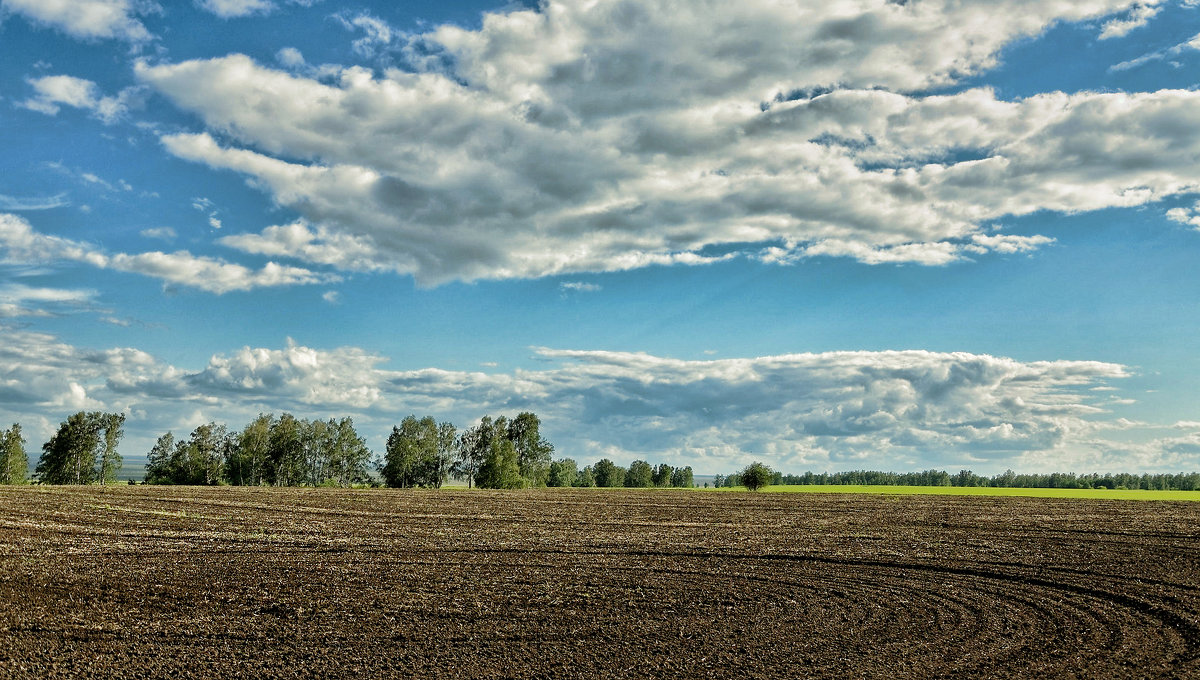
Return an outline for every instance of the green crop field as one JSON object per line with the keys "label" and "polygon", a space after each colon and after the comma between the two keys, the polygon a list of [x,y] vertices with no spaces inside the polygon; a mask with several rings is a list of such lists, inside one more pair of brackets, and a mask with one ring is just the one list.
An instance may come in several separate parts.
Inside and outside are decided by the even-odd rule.
{"label": "green crop field", "polygon": [[[782,493],[828,493],[861,494],[926,495],[1021,496],[1028,497],[1160,501],[1200,501],[1200,491],[1117,490],[1095,489],[1011,488],[980,487],[864,485],[776,485],[763,488],[763,492]],[[745,491],[744,487],[716,489],[720,491]]]}

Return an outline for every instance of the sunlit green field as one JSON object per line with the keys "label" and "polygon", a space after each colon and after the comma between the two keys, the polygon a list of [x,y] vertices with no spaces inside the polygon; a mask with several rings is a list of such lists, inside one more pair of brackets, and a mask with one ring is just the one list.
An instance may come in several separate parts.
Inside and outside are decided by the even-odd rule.
{"label": "sunlit green field", "polygon": [[[867,494],[1017,496],[1053,498],[1071,498],[1160,501],[1200,501],[1200,491],[1172,491],[1081,489],[1016,488],[926,486],[853,485],[776,485],[763,488],[762,492],[791,493],[844,493]],[[745,491],[744,487],[717,489],[721,491]]]}

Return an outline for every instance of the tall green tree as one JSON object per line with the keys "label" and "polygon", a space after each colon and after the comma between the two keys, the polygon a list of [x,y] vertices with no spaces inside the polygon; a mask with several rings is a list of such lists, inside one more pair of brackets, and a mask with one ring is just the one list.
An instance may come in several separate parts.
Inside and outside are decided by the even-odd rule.
{"label": "tall green tree", "polygon": [[222,473],[227,456],[232,444],[225,425],[212,422],[197,427],[192,433],[189,441],[180,443],[177,448],[183,447],[180,457],[184,462],[185,476],[184,481],[176,483],[195,485],[215,485],[223,481]]}
{"label": "tall green tree", "polygon": [[428,487],[440,485],[439,434],[436,422],[432,417],[427,416],[419,420],[413,415],[409,415],[393,430],[387,441],[382,471],[387,486],[405,488],[420,486]]}
{"label": "tall green tree", "polygon": [[168,432],[158,438],[158,439],[147,456],[146,470],[144,480],[148,484],[175,484],[175,462],[173,458],[175,447],[174,435]]}
{"label": "tall green tree", "polygon": [[671,480],[671,486],[678,488],[692,488],[694,485],[694,476],[691,466],[685,466],[680,468],[676,468],[672,471]]}
{"label": "tall green tree", "polygon": [[521,473],[518,460],[518,452],[513,442],[506,437],[496,436],[491,439],[488,450],[476,476],[475,485],[480,488],[505,489],[513,489],[522,488],[527,485],[527,480]]}
{"label": "tall green tree", "polygon": [[612,461],[606,458],[599,461],[593,466],[592,471],[595,483],[597,487],[621,487],[625,486],[626,473],[625,469],[617,465]]}
{"label": "tall green tree", "polygon": [[570,458],[564,458],[552,462],[550,466],[547,485],[551,487],[569,487],[575,485],[578,474],[576,461]]}
{"label": "tall green tree", "polygon": [[629,465],[625,483],[626,487],[643,488],[654,486],[653,476],[653,472],[652,468],[648,462],[643,460],[635,460]]}
{"label": "tall green tree", "polygon": [[416,454],[412,443],[402,428],[407,418],[401,424],[393,427],[385,444],[385,450],[382,465],[379,469],[386,486],[394,488],[406,488],[414,486],[413,481],[415,476]]}
{"label": "tall green tree", "polygon": [[482,448],[479,443],[480,433],[479,426],[468,428],[460,433],[456,441],[455,457],[450,469],[450,474],[455,477],[467,479],[468,489],[473,486],[474,478],[477,473],[486,449]]}
{"label": "tall green tree", "polygon": [[528,486],[542,487],[547,485],[551,460],[554,448],[540,433],[540,420],[533,412],[521,412],[509,423],[507,437],[512,441],[517,452],[520,471]]}
{"label": "tall green tree", "polygon": [[267,479],[268,483],[278,486],[298,486],[306,477],[304,444],[303,440],[305,427],[302,422],[289,413],[284,413],[277,421],[273,422],[269,436]]}
{"label": "tall green tree", "polygon": [[654,466],[652,478],[653,485],[657,487],[668,487],[672,486],[671,482],[674,468],[667,464],[659,464]]}
{"label": "tall green tree", "polygon": [[479,475],[480,470],[490,452],[493,440],[497,438],[507,438],[508,420],[502,416],[494,420],[489,416],[484,416],[478,424],[463,431],[457,441],[457,457],[451,468],[451,473],[457,476],[467,478],[469,488],[474,484]]}
{"label": "tall green tree", "polygon": [[303,421],[302,447],[303,451],[305,482],[311,486],[320,486],[328,477],[328,469],[332,451],[332,439],[333,433],[328,422],[317,419],[312,421]]}
{"label": "tall green tree", "polygon": [[226,461],[226,477],[232,485],[260,485],[268,482],[272,477],[269,471],[271,467],[271,432],[274,422],[274,416],[261,414],[249,423],[235,436],[234,445]]}
{"label": "tall green tree", "polygon": [[330,448],[326,465],[327,471],[327,480],[344,487],[359,483],[363,483],[369,480],[368,466],[371,456],[371,452],[365,440],[356,431],[351,418],[345,417],[338,421],[329,420],[331,435],[329,439]]}
{"label": "tall green tree", "polygon": [[447,421],[438,424],[437,431],[436,478],[435,488],[440,488],[452,472],[457,452],[457,429],[453,424]]}
{"label": "tall green tree", "polygon": [[25,447],[25,440],[22,435],[20,424],[13,424],[12,428],[0,432],[0,484],[20,484],[26,482],[28,467],[28,459]]}
{"label": "tall green tree", "polygon": [[100,446],[102,426],[96,413],[78,412],[68,417],[42,448],[42,454],[35,472],[39,480],[47,484],[88,484],[97,480],[97,454]]}
{"label": "tall green tree", "polygon": [[115,413],[98,413],[93,415],[97,420],[103,432],[102,447],[100,454],[100,467],[98,476],[100,483],[108,483],[115,482],[122,465],[122,458],[117,450],[117,446],[124,433],[123,428],[126,418],[125,414]]}

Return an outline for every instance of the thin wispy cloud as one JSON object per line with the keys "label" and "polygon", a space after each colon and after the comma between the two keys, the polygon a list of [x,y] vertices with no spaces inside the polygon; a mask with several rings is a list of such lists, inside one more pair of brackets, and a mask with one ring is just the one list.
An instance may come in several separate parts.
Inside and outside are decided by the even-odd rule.
{"label": "thin wispy cloud", "polygon": [[142,237],[147,238],[163,240],[173,240],[177,235],[174,229],[169,227],[156,227],[142,230],[139,233]]}
{"label": "thin wispy cloud", "polygon": [[582,293],[597,292],[603,289],[601,285],[593,283],[573,281],[560,283],[559,287],[564,293],[571,292],[578,292]]}
{"label": "thin wispy cloud", "polygon": [[37,211],[54,209],[71,205],[67,193],[63,192],[52,196],[36,197],[19,197],[0,194],[0,210],[11,211]]}
{"label": "thin wispy cloud", "polygon": [[66,289],[30,286],[18,283],[0,284],[0,317],[48,317],[57,316],[62,313],[86,308],[90,306],[98,294],[95,290],[81,289]]}
{"label": "thin wispy cloud", "polygon": [[13,215],[0,214],[0,253],[10,258],[37,261],[66,261],[82,263],[96,268],[135,273],[156,278],[168,284],[180,285],[218,294],[257,288],[325,283],[338,280],[337,276],[316,273],[306,269],[279,265],[271,261],[258,270],[212,258],[196,256],[186,251],[169,253],[153,251],[134,254],[110,253],[85,243],[37,232],[25,220]]}
{"label": "thin wispy cloud", "polygon": [[1154,62],[1171,59],[1187,52],[1200,50],[1200,33],[1187,41],[1162,49],[1146,53],[1136,58],[1115,64],[1108,69],[1113,72],[1126,71]]}
{"label": "thin wispy cloud", "polygon": [[1098,39],[1106,40],[1125,36],[1131,31],[1146,25],[1149,21],[1159,13],[1161,7],[1149,3],[1135,6],[1126,16],[1110,20],[1104,24]]}
{"label": "thin wispy cloud", "polygon": [[53,28],[71,36],[87,40],[106,39],[116,39],[138,43],[148,40],[152,37],[140,19],[145,15],[158,13],[162,9],[157,3],[146,0],[0,0],[0,9],[23,16],[37,25]]}

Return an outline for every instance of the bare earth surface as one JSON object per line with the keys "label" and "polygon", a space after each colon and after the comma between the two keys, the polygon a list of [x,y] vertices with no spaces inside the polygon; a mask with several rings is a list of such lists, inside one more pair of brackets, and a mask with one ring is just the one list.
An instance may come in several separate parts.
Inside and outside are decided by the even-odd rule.
{"label": "bare earth surface", "polygon": [[515,492],[36,487],[0,490],[0,677],[26,678],[561,677],[1200,677],[1200,503],[1100,501],[1013,498],[544,490]]}

